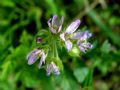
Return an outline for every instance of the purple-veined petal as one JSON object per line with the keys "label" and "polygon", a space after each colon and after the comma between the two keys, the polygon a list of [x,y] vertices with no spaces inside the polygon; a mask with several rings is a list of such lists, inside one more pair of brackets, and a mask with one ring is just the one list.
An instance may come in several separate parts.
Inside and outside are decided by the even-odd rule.
{"label": "purple-veined petal", "polygon": [[58,26],[58,19],[57,15],[54,15],[52,19],[52,27],[57,26]]}
{"label": "purple-veined petal", "polygon": [[36,49],[32,51],[27,55],[28,64],[30,65],[34,63],[35,63],[36,59],[37,61],[36,52],[37,52],[40,50]]}
{"label": "purple-veined petal", "polygon": [[58,30],[59,33],[61,31],[64,20],[64,17],[62,16],[60,23]]}
{"label": "purple-veined petal", "polygon": [[80,24],[80,20],[75,20],[77,21],[72,22],[67,28],[65,32],[69,34],[70,34],[76,31],[76,30],[79,26]]}
{"label": "purple-veined petal", "polygon": [[72,48],[72,42],[70,40],[66,40],[68,41],[65,41],[65,44],[68,51],[70,51]]}
{"label": "purple-veined petal", "polygon": [[59,33],[61,31],[64,20],[64,17],[62,16],[60,23],[58,30]]}
{"label": "purple-veined petal", "polygon": [[53,27],[51,23],[52,19],[50,18],[47,23],[48,23],[49,28],[52,33],[56,33],[56,31]]}
{"label": "purple-veined petal", "polygon": [[43,63],[44,64],[45,64],[45,60],[46,56],[44,52],[42,50],[41,57],[39,64],[39,67],[38,65],[39,69],[40,69]]}
{"label": "purple-veined petal", "polygon": [[72,37],[72,39],[79,39],[83,36],[83,32],[75,32]]}
{"label": "purple-veined petal", "polygon": [[65,33],[61,33],[63,34],[60,34],[60,38],[64,41],[65,41]]}
{"label": "purple-veined petal", "polygon": [[92,36],[92,34],[90,32],[86,31],[84,32],[78,32],[74,33],[74,36],[73,34],[72,39],[75,39],[86,40]]}

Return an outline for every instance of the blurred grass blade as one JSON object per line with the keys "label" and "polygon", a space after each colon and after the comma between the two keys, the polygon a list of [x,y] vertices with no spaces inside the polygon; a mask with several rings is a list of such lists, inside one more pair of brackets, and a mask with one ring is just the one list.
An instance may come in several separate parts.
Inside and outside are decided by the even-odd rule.
{"label": "blurred grass blade", "polygon": [[113,32],[112,31],[112,30],[103,23],[100,18],[94,10],[92,10],[88,13],[88,17],[89,15],[93,21],[99,26],[101,31],[109,38],[111,39],[113,43],[119,46],[120,46],[120,37]]}

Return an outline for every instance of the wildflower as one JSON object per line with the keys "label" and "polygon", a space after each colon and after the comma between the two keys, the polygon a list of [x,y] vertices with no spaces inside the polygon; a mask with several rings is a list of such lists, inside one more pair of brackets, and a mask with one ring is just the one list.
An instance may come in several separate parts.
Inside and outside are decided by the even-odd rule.
{"label": "wildflower", "polygon": [[64,21],[64,19],[63,15],[59,24],[57,15],[54,15],[52,19],[51,18],[47,21],[49,22],[47,22],[51,32],[55,34],[60,32],[62,28],[62,25]]}
{"label": "wildflower", "polygon": [[59,75],[60,73],[58,67],[54,64],[56,63],[52,62],[48,65],[50,66],[47,66],[47,71],[46,69],[47,73],[47,75],[48,77],[51,73],[52,71],[55,75]]}
{"label": "wildflower", "polygon": [[30,52],[27,56],[28,64],[30,65],[36,62],[36,60],[40,58],[41,57],[39,65],[39,68],[41,68],[42,64],[45,64],[45,60],[46,56],[43,50],[38,49],[34,49],[34,50]]}
{"label": "wildflower", "polygon": [[71,35],[76,34],[74,33],[79,26],[80,24],[80,20],[75,20],[77,21],[72,22],[67,28],[64,33],[60,34],[60,38],[65,42],[66,47],[68,50],[69,52],[72,48],[72,42],[70,41]]}
{"label": "wildflower", "polygon": [[[50,31],[51,32],[43,30],[42,31],[44,32],[40,32],[41,37],[37,37],[36,39],[36,43],[38,44],[42,44],[39,46],[45,49],[46,53],[45,53],[43,49],[35,49],[28,54],[27,57],[28,64],[31,65],[37,61],[39,59],[40,59],[39,63],[38,68],[40,68],[45,64],[45,60],[48,59],[52,60],[54,57],[57,61],[56,60],[57,64],[56,63],[52,61],[49,64],[49,60],[46,64],[45,67],[47,76],[48,76],[52,73],[56,75],[59,75],[60,73],[60,69],[62,70],[63,68],[61,64],[62,64],[61,61],[57,60],[58,58],[59,60],[58,50],[60,49],[57,49],[61,46],[60,43],[60,39],[64,42],[67,49],[69,51],[71,50],[73,46],[73,42],[75,41],[78,46],[79,50],[85,53],[87,50],[92,48],[94,46],[88,42],[87,43],[87,39],[88,39],[93,35],[88,31],[80,32],[76,32],[76,31],[79,26],[81,22],[79,19],[76,20],[69,25],[63,33],[60,33],[62,29],[62,26],[64,21],[64,17],[62,15],[60,22],[58,22],[58,18],[57,15],[54,15],[53,17],[48,20],[48,23],[47,21]],[[78,56],[79,52],[78,48],[77,50],[73,48],[74,53],[78,53],[75,55]],[[40,43],[42,42],[42,34],[44,38],[44,40],[43,38],[44,43]],[[48,55],[50,57],[46,58],[47,57],[46,52],[48,54]],[[73,54],[72,56],[74,56]],[[49,35],[46,35],[47,34]],[[53,40],[50,40],[51,39]],[[60,66],[57,66],[58,65]]]}

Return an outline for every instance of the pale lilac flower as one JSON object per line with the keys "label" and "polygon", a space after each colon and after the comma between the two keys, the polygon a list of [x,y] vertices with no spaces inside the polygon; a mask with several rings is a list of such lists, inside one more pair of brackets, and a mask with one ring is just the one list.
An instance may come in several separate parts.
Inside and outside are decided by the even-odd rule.
{"label": "pale lilac flower", "polygon": [[42,64],[45,64],[45,60],[46,56],[43,50],[38,49],[34,49],[34,50],[30,52],[27,56],[28,64],[30,65],[36,62],[36,60],[40,58],[41,57],[39,65],[39,68],[41,68]]}
{"label": "pale lilac flower", "polygon": [[52,72],[56,75],[59,75],[60,73],[58,67],[54,64],[56,63],[52,62],[47,66],[46,72],[47,70],[47,76],[49,76]]}
{"label": "pale lilac flower", "polygon": [[80,20],[76,20],[70,24],[67,28],[64,33],[60,34],[60,38],[64,41],[67,49],[69,52],[72,48],[72,42],[70,41],[71,37],[71,35],[73,35],[76,30],[79,26],[80,24]]}
{"label": "pale lilac flower", "polygon": [[52,19],[51,18],[47,21],[49,22],[47,22],[51,32],[55,34],[60,32],[62,28],[62,25],[64,21],[64,19],[63,15],[59,24],[57,15],[54,15]]}

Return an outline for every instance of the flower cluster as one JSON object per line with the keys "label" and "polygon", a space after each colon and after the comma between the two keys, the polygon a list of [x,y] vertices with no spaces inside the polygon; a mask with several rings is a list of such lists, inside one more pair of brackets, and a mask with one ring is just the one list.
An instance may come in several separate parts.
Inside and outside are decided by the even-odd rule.
{"label": "flower cluster", "polygon": [[[59,60],[55,60],[55,58],[60,60],[61,61],[58,54],[57,46],[59,46],[63,45],[63,44],[60,44],[61,40],[64,44],[68,52],[72,50],[74,42],[76,43],[81,52],[85,53],[87,50],[92,48],[94,46],[87,41],[92,35],[89,31],[85,31],[79,32],[81,31],[76,31],[79,26],[81,22],[79,19],[78,19],[73,22],[63,31],[62,27],[64,20],[64,19],[63,15],[61,19],[59,23],[58,21],[58,19],[57,15],[54,15],[53,17],[48,20],[48,23],[47,21],[50,31],[48,36],[49,36],[46,40],[46,45],[44,44],[41,49],[37,48],[30,52],[27,56],[28,64],[30,65],[34,63],[39,59],[40,59],[40,61],[38,67],[40,68],[44,66],[45,66],[47,74],[48,77],[51,73],[55,73],[53,74],[58,75],[60,74],[60,67],[59,62],[56,62]],[[36,41],[40,46],[43,44],[41,44],[44,40],[42,42],[42,38],[41,37],[37,37]],[[48,48],[45,47],[48,46]],[[50,40],[51,38],[51,42]],[[42,31],[41,32],[42,34]],[[46,48],[43,48],[44,47]]]}

